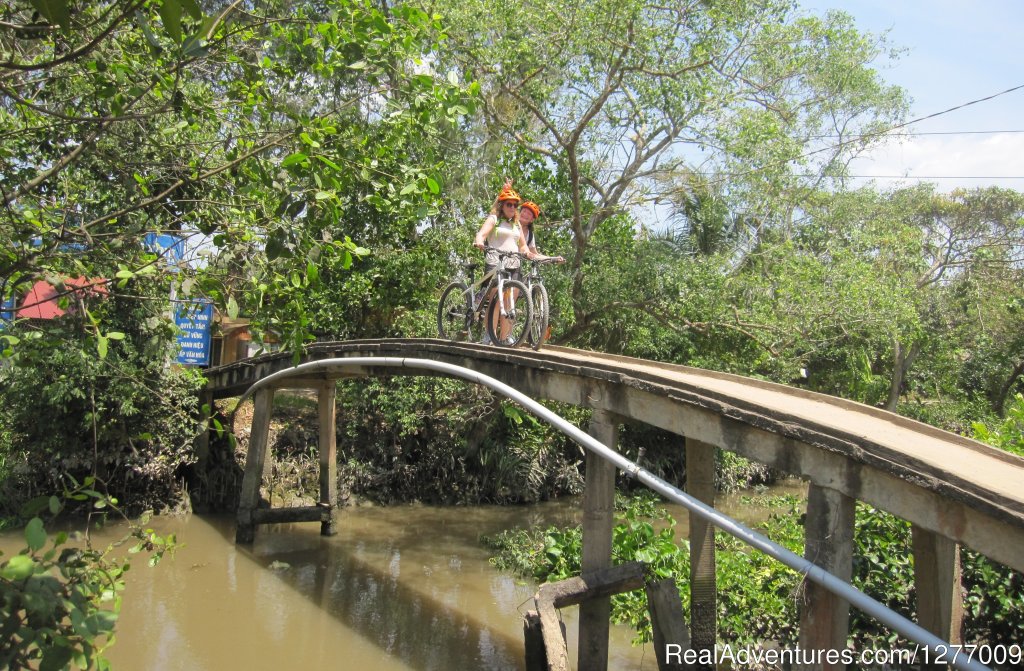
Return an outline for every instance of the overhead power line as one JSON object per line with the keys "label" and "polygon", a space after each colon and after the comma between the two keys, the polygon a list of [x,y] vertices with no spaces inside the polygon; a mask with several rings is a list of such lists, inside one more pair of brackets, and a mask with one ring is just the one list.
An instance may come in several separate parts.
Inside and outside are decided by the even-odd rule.
{"label": "overhead power line", "polygon": [[[1024,130],[979,130],[977,131],[911,131],[899,133],[890,132],[885,134],[895,137],[910,137],[940,135],[971,135],[994,134],[1017,134],[1024,133]],[[810,139],[819,139],[838,138],[843,136],[836,134],[811,135]],[[858,138],[873,137],[877,134],[863,134],[854,136]]]}
{"label": "overhead power line", "polygon": [[944,110],[920,117],[895,125],[884,131],[857,136],[857,138],[841,142],[829,147],[824,148],[805,153],[799,158],[804,158],[808,156],[838,148],[856,141],[863,138],[874,137],[879,137],[890,134],[893,131],[930,119],[938,117],[966,107],[990,100],[1024,88],[1024,83],[997,93],[981,98],[970,101]]}
{"label": "overhead power line", "polygon": [[[830,146],[806,152],[795,159],[788,159],[776,162],[775,165],[779,165],[837,149],[865,138],[880,137],[887,135],[895,131],[926,120],[934,118],[977,104],[988,101],[1019,90],[1024,89],[1024,84],[1020,84],[1002,91],[984,97],[969,101],[947,109],[927,115],[915,118],[874,133],[863,134],[850,139],[839,142]],[[753,168],[753,169],[730,175],[721,179],[740,177],[761,172],[764,168]],[[990,177],[961,177],[965,179],[993,179]],[[1010,179],[1002,177],[998,179]],[[920,177],[921,180],[927,177]]]}
{"label": "overhead power line", "polygon": [[898,125],[891,128],[888,132],[922,121],[940,116],[969,106],[988,101],[1007,94],[1024,88],[1024,83],[997,93],[981,98],[967,102],[945,110],[921,117],[912,120]]}
{"label": "overhead power line", "polygon": [[[945,176],[931,175],[855,175],[847,175],[851,178],[870,179],[973,179],[1004,179],[1009,180],[1024,179],[1024,176],[977,176],[949,175]],[[813,177],[817,175],[804,175],[809,177]]]}

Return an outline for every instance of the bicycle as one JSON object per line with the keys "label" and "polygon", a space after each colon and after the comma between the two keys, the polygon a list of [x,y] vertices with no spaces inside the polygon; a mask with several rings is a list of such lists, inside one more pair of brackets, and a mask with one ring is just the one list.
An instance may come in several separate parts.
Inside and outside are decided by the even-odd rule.
{"label": "bicycle", "polygon": [[[470,275],[468,284],[460,277],[452,281],[443,291],[439,300],[437,320],[439,337],[452,341],[463,339],[474,341],[479,337],[481,321],[492,343],[501,346],[518,347],[528,335],[532,318],[532,308],[526,284],[511,278],[511,271],[506,267],[510,257],[522,257],[518,252],[498,252],[499,260],[497,268],[476,281],[473,274],[479,264],[474,262],[463,265]],[[493,289],[496,300],[487,301]]]}
{"label": "bicycle", "polygon": [[539,265],[557,262],[552,257],[540,260],[533,260],[525,282],[529,293],[532,312],[532,317],[527,341],[536,351],[547,341],[549,322],[549,308],[548,295],[543,283],[543,279],[539,271]]}

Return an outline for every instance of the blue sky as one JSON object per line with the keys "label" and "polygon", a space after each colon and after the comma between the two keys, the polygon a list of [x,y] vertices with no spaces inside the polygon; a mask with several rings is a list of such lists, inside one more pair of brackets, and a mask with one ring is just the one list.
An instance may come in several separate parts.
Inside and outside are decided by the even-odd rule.
{"label": "blue sky", "polygon": [[[889,42],[906,50],[895,64],[880,70],[887,82],[903,87],[913,100],[909,119],[929,115],[1024,84],[1024,0],[801,0],[805,12],[819,15],[828,9],[839,9],[853,16],[859,29],[877,34],[888,31]],[[965,131],[1024,131],[1024,88],[908,127],[918,133],[958,133],[939,135],[921,135],[892,142],[851,166],[856,175],[902,175],[902,180],[876,178],[875,182],[883,187],[927,181],[936,183],[943,192],[956,188],[997,185],[1024,191],[1024,133],[959,134]],[[1005,179],[967,179],[998,176]]]}

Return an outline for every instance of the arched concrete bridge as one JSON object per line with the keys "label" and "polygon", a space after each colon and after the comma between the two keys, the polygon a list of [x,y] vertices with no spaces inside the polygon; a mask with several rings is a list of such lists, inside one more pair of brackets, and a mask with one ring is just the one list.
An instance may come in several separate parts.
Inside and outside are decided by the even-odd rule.
{"label": "arched concrete bridge", "polygon": [[[1019,571],[1024,571],[1024,460],[986,445],[862,404],[755,379],[668,364],[552,346],[537,352],[425,339],[387,339],[316,344],[309,347],[302,362],[344,357],[404,357],[431,360],[469,368],[499,380],[529,396],[593,408],[590,434],[606,445],[616,446],[618,425],[624,420],[647,423],[680,435],[687,466],[686,492],[714,505],[714,448],[730,451],[809,481],[805,557],[847,581],[851,577],[855,502],[861,500],[911,522],[920,625],[946,640],[958,643],[962,606],[959,575],[959,545],[964,545]],[[284,386],[320,389],[321,505],[308,509],[258,509],[259,475],[263,470],[273,389],[258,392],[239,521],[239,542],[251,541],[255,524],[320,519],[325,534],[333,531],[335,505],[334,382],[338,377],[421,375],[425,372],[366,365],[343,373],[327,371],[281,382]],[[605,568],[609,564],[614,470],[605,462],[588,458],[584,518],[584,571]],[[693,646],[714,644],[715,593],[713,531],[703,519],[691,518]],[[801,647],[843,649],[847,637],[849,609],[830,594],[808,583],[801,620]],[[278,353],[209,370],[206,400],[239,395],[260,379],[293,366],[292,355]],[[598,607],[591,612],[581,608],[581,629],[589,619],[599,633],[581,639],[580,668],[586,655],[601,658],[601,623],[608,615]]]}

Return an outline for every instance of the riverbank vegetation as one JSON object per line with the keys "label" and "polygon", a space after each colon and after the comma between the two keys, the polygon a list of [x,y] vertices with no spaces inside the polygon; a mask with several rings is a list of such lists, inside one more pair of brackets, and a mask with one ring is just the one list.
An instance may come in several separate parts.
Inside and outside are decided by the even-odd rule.
{"label": "riverbank vegetation", "polygon": [[[739,646],[769,645],[792,649],[798,645],[802,577],[773,559],[719,530],[715,536],[719,640]],[[909,523],[858,502],[855,519],[855,543],[852,584],[895,611],[916,622],[916,604]],[[676,537],[675,520],[660,507],[657,498],[649,494],[617,499],[616,523],[613,533],[613,563],[644,561],[659,578],[676,577],[684,610],[689,613],[689,546],[685,539]],[[966,549],[962,557],[965,604],[962,640],[997,646],[1019,644],[1024,628],[1021,594],[1022,576]],[[531,578],[541,583],[566,579],[581,573],[582,528],[578,526],[510,530],[482,540],[494,553],[490,562],[498,568]],[[777,510],[756,530],[799,555],[803,551],[802,502],[794,496],[750,505],[770,505]],[[651,628],[645,598],[639,591],[612,596],[612,620],[637,628],[637,642],[651,641]],[[857,650],[899,647],[901,643],[893,632],[858,611],[851,610],[850,643]]]}
{"label": "riverbank vegetation", "polygon": [[[183,0],[17,0],[0,10],[0,294],[5,309],[0,344],[0,515],[15,516],[27,498],[59,492],[88,477],[129,511],[197,506],[231,509],[239,479],[239,444],[214,441],[207,472],[194,471],[197,372],[173,366],[172,300],[211,300],[223,316],[248,318],[255,342],[299,352],[314,338],[434,337],[437,289],[474,255],[471,238],[505,177],[544,210],[536,233],[542,251],[567,257],[566,265],[544,268],[552,307],[552,343],[754,376],[860,401],[1021,453],[1024,406],[1024,193],[993,187],[940,192],[934,185],[848,188],[848,162],[905,120],[909,97],[880,74],[900,53],[885,37],[862,32],[845,12],[811,15],[787,0],[740,3],[536,0],[495,8],[475,0],[369,3],[358,0],[276,0],[255,4]],[[403,379],[340,385],[339,424],[344,492],[379,502],[527,502],[580,491],[579,449],[509,404],[451,381]],[[685,473],[677,438],[627,425],[622,448],[676,482]],[[309,439],[298,429],[280,440],[274,452],[297,483],[310,481]],[[769,481],[778,474],[724,454],[718,471],[723,488]],[[53,291],[60,319],[20,312],[34,287]],[[183,245],[155,248],[146,237],[173,234]],[[560,407],[558,411],[585,425],[586,411]]]}

